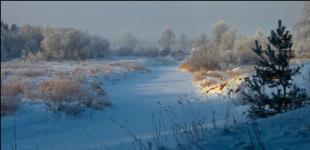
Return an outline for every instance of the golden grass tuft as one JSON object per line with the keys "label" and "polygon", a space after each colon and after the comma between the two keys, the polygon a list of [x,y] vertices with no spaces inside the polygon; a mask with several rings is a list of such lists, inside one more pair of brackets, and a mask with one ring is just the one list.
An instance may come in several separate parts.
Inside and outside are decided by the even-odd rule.
{"label": "golden grass tuft", "polygon": [[47,81],[42,84],[41,83],[40,90],[44,93],[46,93],[47,99],[54,101],[66,101],[70,99],[70,97],[72,97],[78,95],[82,93],[81,86],[81,85],[78,81],[70,79],[66,79],[58,78],[56,79],[52,79]]}
{"label": "golden grass tuft", "polygon": [[192,73],[193,71],[192,67],[188,64],[186,63],[182,63],[179,67],[180,70],[186,71]]}
{"label": "golden grass tuft", "polygon": [[41,84],[39,88],[42,93],[44,98],[51,101],[56,102],[64,101],[68,101],[72,100],[73,97],[80,97],[83,92],[81,89],[81,84],[79,81],[71,79],[67,79],[57,78],[56,79],[52,79],[45,82]]}
{"label": "golden grass tuft", "polygon": [[2,83],[1,84],[1,116],[7,114],[13,113],[16,111],[21,99],[22,98],[18,95],[23,93],[24,89],[22,85],[19,80],[13,79]]}
{"label": "golden grass tuft", "polygon": [[23,93],[24,89],[23,90],[23,86],[20,80],[14,79],[10,79],[12,80],[6,81],[6,82],[1,84],[1,96],[16,96],[20,93]]}

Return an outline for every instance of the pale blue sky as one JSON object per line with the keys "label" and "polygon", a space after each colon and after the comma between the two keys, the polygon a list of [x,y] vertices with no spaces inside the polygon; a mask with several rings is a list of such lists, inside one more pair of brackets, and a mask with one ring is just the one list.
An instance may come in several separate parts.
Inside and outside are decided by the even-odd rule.
{"label": "pale blue sky", "polygon": [[139,38],[150,39],[158,39],[162,30],[165,26],[170,25],[178,36],[183,32],[189,36],[195,36],[202,32],[208,32],[214,22],[221,19],[226,20],[234,25],[238,29],[239,33],[246,34],[253,34],[258,26],[267,32],[276,27],[278,19],[282,19],[285,24],[289,27],[296,21],[300,13],[302,2],[299,1],[295,2],[269,2],[265,1],[259,2],[202,2],[188,2],[176,1],[164,2],[156,1],[134,2],[84,2],[80,1],[76,2],[53,2],[43,1],[41,2],[1,2],[1,19],[9,24],[14,23],[18,25],[23,25],[27,24],[34,25],[49,25],[67,27],[74,27],[79,29],[86,30],[90,33],[101,35],[109,39],[113,39],[117,38],[124,32],[130,31],[136,34]]}

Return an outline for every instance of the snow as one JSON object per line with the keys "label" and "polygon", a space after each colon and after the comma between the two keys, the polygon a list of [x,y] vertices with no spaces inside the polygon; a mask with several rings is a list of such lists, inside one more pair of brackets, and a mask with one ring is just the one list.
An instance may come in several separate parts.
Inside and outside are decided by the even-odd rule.
{"label": "snow", "polygon": [[251,144],[250,138],[250,134],[253,135],[254,131],[258,131],[260,137],[262,137],[262,141],[264,148],[269,150],[278,149],[292,149],[305,150],[310,148],[310,121],[309,116],[310,112],[310,108],[308,105],[307,107],[277,115],[266,119],[260,119],[254,122],[250,122],[242,123],[230,128],[228,132],[225,133],[223,129],[215,130],[209,133],[207,139],[208,141],[205,145],[206,148],[211,149],[261,149],[258,143],[257,138],[254,137],[253,144]]}
{"label": "snow", "polygon": [[[191,101],[192,108],[202,116],[207,117],[206,126],[211,129],[212,123],[212,118],[216,118],[216,124],[221,128],[211,130],[207,137],[207,142],[205,146],[211,149],[234,149],[247,148],[249,145],[248,135],[245,126],[247,120],[243,114],[247,107],[245,106],[236,106],[224,96],[212,96],[207,97],[203,96],[199,90],[192,85],[192,79],[190,74],[178,70],[178,65],[171,61],[161,64],[156,60],[150,61],[141,59],[137,61],[147,64],[149,72],[145,73],[136,72],[127,74],[125,78],[121,77],[116,83],[102,78],[100,83],[102,83],[111,101],[112,106],[101,110],[88,109],[77,116],[68,116],[60,112],[49,112],[47,107],[38,101],[33,102],[25,101],[15,115],[1,117],[1,149],[12,149],[12,143],[16,143],[18,149],[28,150],[37,149],[55,149],[59,150],[78,149],[87,149],[87,150],[108,148],[113,149],[121,149],[128,148],[127,145],[132,139],[129,135],[110,119],[116,120],[122,123],[128,123],[137,136],[149,139],[152,133],[152,115],[159,112],[163,107],[170,106],[176,111],[176,114],[182,115],[182,109],[180,109],[178,102],[181,98],[186,97]],[[258,127],[262,132],[265,141],[271,142],[275,139],[274,143],[267,143],[267,149],[272,148],[304,149],[308,146],[306,142],[310,140],[310,120],[307,116],[310,112],[310,108],[308,107],[302,109],[278,115],[268,119],[257,120]],[[235,126],[228,130],[232,131],[223,135],[223,126],[228,123],[225,119],[225,114],[229,114],[233,118],[237,120]],[[234,125],[231,122],[227,124]],[[301,121],[297,119],[301,117]],[[297,118],[294,116],[301,116]]]}

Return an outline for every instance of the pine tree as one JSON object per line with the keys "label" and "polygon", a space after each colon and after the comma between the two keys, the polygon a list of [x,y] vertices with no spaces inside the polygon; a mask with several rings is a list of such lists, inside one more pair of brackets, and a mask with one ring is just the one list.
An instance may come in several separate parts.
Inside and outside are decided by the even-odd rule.
{"label": "pine tree", "polygon": [[301,89],[292,83],[292,77],[300,72],[300,67],[292,68],[290,65],[290,61],[294,56],[294,52],[292,49],[292,35],[286,29],[282,24],[281,20],[279,20],[277,29],[271,31],[271,34],[268,38],[269,43],[266,50],[262,50],[262,46],[256,40],[253,50],[259,57],[260,59],[255,67],[255,72],[251,77],[247,79],[247,86],[253,92],[250,94],[244,92],[245,98],[250,104],[249,115],[251,118],[272,116],[272,115],[301,107],[305,105],[305,101],[308,100],[304,89]]}

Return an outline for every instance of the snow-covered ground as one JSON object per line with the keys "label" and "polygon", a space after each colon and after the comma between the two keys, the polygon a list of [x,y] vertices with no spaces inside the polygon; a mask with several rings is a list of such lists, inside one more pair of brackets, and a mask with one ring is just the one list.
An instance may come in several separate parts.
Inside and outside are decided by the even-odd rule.
{"label": "snow-covered ground", "polygon": [[[206,127],[217,124],[219,127],[228,122],[227,113],[237,127],[232,128],[230,132],[224,132],[224,136],[221,129],[210,131],[205,146],[216,149],[222,148],[233,149],[247,148],[250,142],[242,139],[248,135],[242,123],[246,120],[243,114],[247,106],[236,106],[226,99],[220,96],[210,97],[206,97],[202,96],[200,91],[192,85],[192,79],[190,74],[178,70],[177,64],[170,63],[170,65],[161,66],[149,65],[150,73],[132,73],[125,79],[114,82],[102,79],[106,91],[113,105],[102,110],[95,110],[89,109],[83,112],[79,116],[73,117],[67,116],[62,113],[48,112],[46,106],[41,103],[29,105],[26,101],[15,115],[1,117],[1,149],[11,149],[16,146],[19,149],[25,150],[40,149],[48,150],[91,149],[128,149],[128,142],[132,140],[131,136],[117,125],[111,119],[119,121],[132,129],[137,136],[147,139],[151,137],[152,131],[152,114],[157,113],[164,107],[170,106],[174,109],[176,114],[183,114],[178,101],[186,96],[191,102],[191,106],[195,112],[199,112],[199,115],[206,117]],[[309,117],[304,117],[309,115],[309,107],[303,109],[283,114],[265,120],[257,121],[263,131],[261,135],[266,137],[272,141],[273,138],[277,138],[275,147],[272,142],[264,142],[272,145],[271,148],[276,148],[286,147],[280,143],[287,143],[288,148],[297,149],[306,148],[310,133],[309,129],[310,122]],[[293,117],[297,114],[301,114],[301,121]],[[265,148],[269,149],[268,144]]]}
{"label": "snow-covered ground", "polygon": [[[218,107],[226,107],[220,101],[215,101],[210,103],[202,100],[194,100],[194,98],[201,98],[200,92],[192,86],[191,79],[191,75],[183,72],[179,71],[177,65],[167,65],[169,66],[153,67],[150,68],[151,73],[145,74],[132,74],[131,77],[115,82],[104,81],[104,86],[112,103],[112,108],[107,108],[102,111],[94,110],[90,110],[83,112],[79,117],[68,117],[61,113],[55,113],[47,112],[45,107],[40,104],[22,107],[14,116],[5,116],[1,118],[1,143],[3,149],[10,149],[12,142],[16,142],[18,147],[26,150],[29,149],[95,149],[106,146],[114,148],[120,145],[120,141],[125,141],[131,139],[126,132],[119,128],[119,126],[112,122],[111,118],[118,120],[127,119],[129,123],[134,129],[137,135],[146,135],[150,134],[152,113],[156,113],[160,108],[158,102],[164,105],[178,106],[179,97],[187,93],[193,97],[195,110],[211,115],[213,111],[217,111],[216,115],[221,116],[224,112]],[[14,137],[15,129],[16,129],[16,138]],[[15,118],[16,116],[16,128],[15,127]]]}
{"label": "snow-covered ground", "polygon": [[252,121],[244,123],[238,124],[235,126],[233,126],[226,130],[220,129],[214,130],[208,134],[206,139],[207,141],[205,145],[207,149],[262,149],[273,150],[277,149],[286,150],[308,150],[310,147],[310,121],[309,116],[310,112],[310,108],[308,105],[307,107],[277,115],[266,119],[260,119],[254,122]]}

